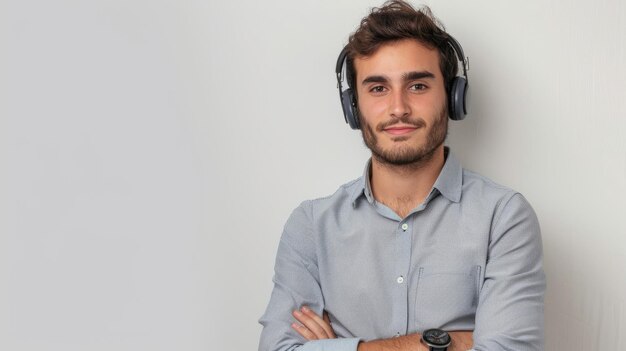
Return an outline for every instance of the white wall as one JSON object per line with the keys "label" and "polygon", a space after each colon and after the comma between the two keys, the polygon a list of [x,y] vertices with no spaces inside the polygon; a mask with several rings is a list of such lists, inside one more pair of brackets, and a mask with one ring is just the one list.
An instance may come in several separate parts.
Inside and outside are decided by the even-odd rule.
{"label": "white wall", "polygon": [[[336,55],[369,6],[380,5],[379,1],[184,1],[31,1],[0,0],[0,350],[255,350],[261,328],[256,322],[269,298],[275,250],[285,218],[301,200],[331,193],[339,184],[359,176],[368,154],[358,135],[343,124],[333,74]],[[449,1],[428,2],[470,55],[473,101],[470,119],[452,125],[449,143],[466,166],[523,192],[533,204],[542,222],[549,289],[546,298],[547,350],[626,349],[623,333],[626,323],[626,226],[623,216],[626,193],[626,40],[626,6],[621,1]]]}

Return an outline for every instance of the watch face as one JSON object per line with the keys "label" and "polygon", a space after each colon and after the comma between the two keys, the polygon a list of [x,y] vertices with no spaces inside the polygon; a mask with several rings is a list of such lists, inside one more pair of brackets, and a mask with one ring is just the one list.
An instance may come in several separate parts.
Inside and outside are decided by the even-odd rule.
{"label": "watch face", "polygon": [[442,330],[436,329],[431,329],[424,331],[423,336],[424,341],[435,346],[447,346],[451,341],[450,337],[448,333]]}

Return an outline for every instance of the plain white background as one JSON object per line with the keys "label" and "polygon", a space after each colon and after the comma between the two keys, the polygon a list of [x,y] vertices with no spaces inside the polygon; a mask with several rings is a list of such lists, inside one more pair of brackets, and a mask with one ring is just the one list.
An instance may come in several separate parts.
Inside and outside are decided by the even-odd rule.
{"label": "plain white background", "polygon": [[[136,0],[84,1],[0,0],[0,350],[255,350],[261,327],[256,323],[269,298],[275,251],[286,216],[303,200],[330,194],[341,184],[359,176],[368,155],[358,133],[350,130],[342,120],[333,71],[337,54],[362,17],[379,1],[190,1]],[[448,143],[466,166],[522,192],[532,203],[542,223],[548,290],[546,298],[546,349],[551,350],[626,350],[626,228],[623,203],[626,196],[626,6],[620,0],[441,1],[426,2],[463,46],[471,62],[472,112],[466,121],[452,123]]]}

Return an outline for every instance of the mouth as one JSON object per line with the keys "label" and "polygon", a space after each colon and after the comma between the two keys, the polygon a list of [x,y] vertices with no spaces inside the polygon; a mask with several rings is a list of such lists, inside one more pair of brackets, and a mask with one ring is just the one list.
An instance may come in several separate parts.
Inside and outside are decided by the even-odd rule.
{"label": "mouth", "polygon": [[401,135],[405,135],[410,133],[418,129],[418,127],[410,125],[405,125],[397,126],[399,125],[396,125],[383,129],[383,131],[389,134],[397,136]]}

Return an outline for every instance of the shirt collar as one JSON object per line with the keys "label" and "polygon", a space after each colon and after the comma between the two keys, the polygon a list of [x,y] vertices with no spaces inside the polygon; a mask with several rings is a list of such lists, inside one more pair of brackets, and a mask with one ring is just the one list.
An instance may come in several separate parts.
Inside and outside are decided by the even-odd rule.
{"label": "shirt collar", "polygon": [[451,152],[448,147],[444,147],[444,152],[446,160],[442,169],[433,187],[437,189],[442,195],[451,201],[455,202],[459,202],[461,198],[463,175],[461,164]]}
{"label": "shirt collar", "polygon": [[364,169],[362,177],[358,179],[357,185],[351,195],[351,202],[354,208],[356,206],[356,202],[363,194],[367,200],[371,205],[374,201],[374,199],[371,191],[370,178],[369,176],[371,167],[371,158],[369,158]]}
{"label": "shirt collar", "polygon": [[[449,147],[444,147],[445,163],[438,177],[433,186],[433,190],[436,189],[445,197],[451,201],[456,202],[460,201],[462,189],[462,168],[460,163],[450,151]],[[371,161],[371,157],[367,163],[364,170],[363,175],[360,179],[351,196],[351,201],[354,208],[358,199],[363,195],[371,205],[375,202],[372,194],[370,181]]]}

